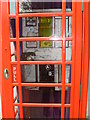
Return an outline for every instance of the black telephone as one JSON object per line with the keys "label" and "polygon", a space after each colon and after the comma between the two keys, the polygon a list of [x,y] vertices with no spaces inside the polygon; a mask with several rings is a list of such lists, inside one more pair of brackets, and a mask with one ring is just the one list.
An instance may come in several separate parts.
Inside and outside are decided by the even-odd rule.
{"label": "black telephone", "polygon": [[46,64],[48,65],[39,65],[39,69],[40,77],[40,82],[45,83],[53,83],[54,81],[54,65]]}

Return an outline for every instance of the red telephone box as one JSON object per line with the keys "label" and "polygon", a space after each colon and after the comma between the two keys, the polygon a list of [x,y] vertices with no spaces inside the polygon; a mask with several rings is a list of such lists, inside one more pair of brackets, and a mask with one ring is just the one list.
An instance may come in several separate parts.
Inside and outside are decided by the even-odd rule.
{"label": "red telephone box", "polygon": [[[3,118],[40,118],[44,118],[43,114],[48,115],[47,111],[52,113],[48,118],[85,118],[86,116],[87,87],[84,87],[88,85],[88,76],[87,78],[88,72],[88,35],[87,37],[88,29],[88,2],[84,4],[84,11],[82,14],[82,2],[71,2],[71,10],[67,12],[67,1],[57,2],[60,3],[61,11],[51,11],[53,10],[45,11],[41,11],[43,10],[37,12],[33,10],[28,13],[25,12],[21,13],[20,11],[19,0],[14,1],[15,5],[15,14],[10,13],[11,9],[10,2],[6,0],[6,2],[0,1],[1,25],[1,35],[0,33],[1,39],[0,43],[1,45],[1,57],[0,61],[1,75],[1,86],[2,112]],[[36,45],[39,41],[40,45],[40,50],[45,48],[45,52],[48,47],[52,47],[51,54],[54,54],[53,49],[59,45],[61,52],[57,48],[56,54],[63,57],[60,59],[45,59],[47,58],[41,59],[34,59],[32,58],[38,55],[31,52],[25,53],[24,48],[26,42],[29,47],[31,46],[30,42],[34,42],[33,46],[38,48]],[[22,33],[25,32],[24,27],[28,27],[31,31],[32,25],[39,25],[39,36],[22,36]],[[57,35],[57,30],[53,32],[49,35],[54,25],[54,29],[59,26],[55,26],[57,22],[51,25],[52,21],[58,21],[58,19],[61,19],[61,24],[62,29],[61,36]],[[36,77],[34,82],[32,82],[31,78],[35,78],[26,75],[32,71],[31,75],[33,74],[32,70],[30,71],[29,65],[38,72],[35,72]],[[57,82],[53,80],[55,79],[55,69],[56,71],[55,65],[58,66],[58,71],[62,70]],[[67,51],[68,47],[72,46],[71,51],[71,59],[67,59]],[[68,21],[71,16],[72,20],[72,25],[71,34],[69,34],[69,30],[71,30],[67,27],[67,23],[70,27],[70,25]],[[50,101],[47,100],[50,94],[53,94],[52,100]],[[69,69],[69,74],[67,74],[68,78],[66,83],[66,69]],[[43,102],[38,100],[43,93],[42,99],[43,97]],[[23,19],[26,21],[25,26],[23,27]],[[63,76],[61,81],[58,80],[60,76]],[[26,76],[29,80],[24,82]],[[35,19],[39,19],[37,24],[35,21]],[[81,98],[80,95],[80,84],[81,86]],[[14,19],[14,22],[11,23],[11,19]],[[29,68],[25,72],[26,66]],[[13,31],[15,32],[13,37],[11,34],[13,34]],[[36,3],[39,5],[43,3]],[[43,52],[48,55],[49,53]],[[30,48],[30,51],[34,49]],[[39,65],[39,71],[37,69]],[[48,79],[49,81],[44,81]],[[13,26],[13,30],[11,26]],[[25,56],[27,59],[26,61]],[[55,35],[52,34],[55,33]],[[34,87],[34,93],[33,89]],[[25,2],[24,5],[25,7]],[[67,33],[68,30],[68,35]],[[48,73],[48,78],[47,76]],[[84,94],[83,92],[84,89]]]}

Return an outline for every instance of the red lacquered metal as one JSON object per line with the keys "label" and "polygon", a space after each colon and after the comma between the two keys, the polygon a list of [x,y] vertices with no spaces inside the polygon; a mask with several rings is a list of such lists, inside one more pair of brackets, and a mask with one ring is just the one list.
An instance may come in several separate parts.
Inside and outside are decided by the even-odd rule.
{"label": "red lacquered metal", "polygon": [[[56,107],[54,108],[59,107],[59,108],[63,105],[59,104],[50,104],[46,103],[48,104],[44,103],[42,104],[40,103],[22,103],[22,106],[27,107]],[[68,108],[69,106],[70,108],[70,104],[64,104],[64,107]],[[15,106],[19,106],[21,104],[17,103],[12,104]]]}
{"label": "red lacquered metal", "polygon": [[72,85],[71,90],[71,103],[70,114],[70,118],[73,118],[73,114],[74,110],[73,106],[74,102],[74,79],[75,81],[74,76],[74,68],[75,64],[74,66],[75,62],[75,2],[73,2],[72,5],[72,10],[73,14],[72,21],[72,38],[73,36],[72,45],[72,59],[71,72],[71,81]]}
{"label": "red lacquered metal", "polygon": [[76,12],[75,10],[76,14],[76,18],[75,21],[76,19],[75,23],[76,21],[75,28],[76,26],[75,35],[76,35],[75,38],[75,67],[74,82],[74,91],[75,91],[73,95],[74,99],[73,103],[74,102],[73,106],[74,104],[74,111],[73,116],[74,118],[78,118],[79,112],[79,100],[80,90],[80,86],[81,72],[81,53],[82,39],[82,4],[83,3],[79,2],[74,4],[76,4]]}
{"label": "red lacquered metal", "polygon": [[[26,42],[25,41],[29,42],[32,41],[34,42],[39,41],[56,41],[54,40],[59,41],[63,41],[63,38],[55,37],[27,37],[21,38],[20,36],[19,40],[22,42]],[[65,40],[70,41],[72,41],[72,38],[71,37],[67,37],[66,39],[65,37]],[[16,42],[16,38],[10,38],[11,42]]]}
{"label": "red lacquered metal", "polygon": [[[1,73],[2,69],[2,36],[1,38],[2,32],[2,26],[0,23],[0,94],[1,102],[2,100],[2,96],[1,98],[2,94],[2,71]],[[0,1],[0,22],[1,23],[2,23],[2,19],[1,14],[2,13],[1,6],[1,0]],[[2,108],[1,107],[1,109],[2,109]]]}
{"label": "red lacquered metal", "polygon": [[63,61],[62,66],[62,87],[61,100],[62,105],[61,108],[61,118],[64,118],[64,108],[65,94],[65,65],[66,51],[66,43],[65,39],[66,33],[66,15],[65,17],[66,9],[66,2],[63,2],[62,5],[62,14],[63,12],[62,19],[62,36],[63,40],[62,53],[62,63]]}
{"label": "red lacquered metal", "polygon": [[86,110],[87,106],[87,102],[88,88],[88,83],[90,68],[89,69],[90,64],[89,66],[90,62],[89,63],[90,55],[90,37],[89,33],[90,27],[90,21],[89,23],[90,19],[90,13],[89,15],[90,11],[90,2],[88,3],[89,2],[85,2],[83,5],[83,44],[82,48],[83,46],[82,50],[83,48],[82,55],[82,70],[81,79],[82,77],[81,82],[81,92],[80,107],[80,112],[79,117],[82,118],[86,118],[87,108]]}
{"label": "red lacquered metal", "polygon": [[[2,79],[2,84],[1,82],[2,89],[2,93],[4,94],[1,94],[2,96],[1,95],[2,99],[2,114],[3,118],[14,118],[14,108],[12,107],[13,105],[13,93],[11,85],[12,81],[12,78],[10,72],[11,74],[11,68],[10,63],[11,59],[10,52],[10,38],[9,40],[10,36],[9,21],[8,14],[9,16],[8,9],[8,2],[1,2],[1,19],[2,23],[1,26],[2,24],[1,29],[1,33],[2,33],[0,42],[1,46],[0,48],[2,48],[1,52],[3,53],[1,53],[2,57],[1,56],[0,60],[2,60],[2,64],[1,62],[2,68],[1,67],[2,71],[1,73]],[[9,78],[7,81],[4,77],[4,69],[7,68],[9,72]]]}
{"label": "red lacquered metal", "polygon": [[16,42],[17,46],[16,44],[17,49],[16,47],[17,51],[17,72],[18,80],[19,86],[18,84],[19,88],[19,96],[20,100],[19,98],[20,104],[20,118],[23,118],[23,114],[22,101],[22,94],[21,81],[21,76],[20,63],[20,48],[19,35],[19,4],[18,0],[16,0],[15,4],[16,18]]}
{"label": "red lacquered metal", "polygon": [[[82,30],[82,3],[78,2],[73,2],[72,5],[72,12],[66,12],[66,1],[62,2],[62,12],[60,13],[27,13],[19,14],[19,5],[18,0],[16,0],[15,3],[15,14],[13,15],[9,14],[9,3],[7,2],[0,2],[1,6],[0,9],[0,13],[2,13],[1,18],[0,16],[0,21],[2,24],[1,28],[0,26],[1,31],[0,35],[1,39],[0,44],[0,53],[1,51],[0,57],[3,59],[0,59],[1,66],[0,70],[2,71],[1,75],[2,81],[0,81],[3,93],[2,96],[2,110],[3,118],[14,118],[15,114],[14,107],[17,106],[20,108],[20,118],[23,118],[23,107],[57,107],[61,108],[61,118],[65,118],[65,108],[70,108],[70,118],[78,118],[79,116],[79,95],[80,89],[81,69],[81,60]],[[19,37],[19,18],[23,17],[51,17],[53,16],[62,16],[62,38],[46,37],[24,37],[26,38]],[[35,41],[33,42],[40,41],[55,41],[53,40],[62,41],[62,61],[20,61],[20,42],[31,41]],[[34,64],[53,64],[51,65],[58,64],[62,64],[62,83],[21,83],[21,70],[20,66],[23,65],[31,65]],[[61,87],[61,102],[60,104],[48,103],[23,103],[22,98],[22,87],[27,87],[25,86],[38,87]],[[83,70],[87,70],[85,71],[85,75],[83,71],[83,80],[82,85],[84,88],[82,91],[82,101],[81,117],[85,117],[86,112],[85,107],[86,109],[86,104],[87,88],[86,88],[88,84],[87,81],[85,84],[85,80],[89,78],[87,77],[88,73],[87,74],[88,65],[87,61],[88,55],[88,49],[87,45],[88,45],[87,39],[88,39],[86,35],[88,31],[87,28],[87,8],[87,4],[88,3],[84,4],[85,18],[86,18],[85,22],[86,26],[85,25],[84,51],[83,59],[84,59],[86,63],[84,63],[83,68]],[[72,37],[66,37],[66,16],[72,16]],[[66,41],[72,41],[72,60],[70,61],[66,61]],[[16,38],[10,38],[10,18],[15,18],[16,22]],[[16,42],[17,61],[13,62],[11,60],[10,42]],[[71,65],[71,83],[65,84],[65,66],[67,65]],[[70,104],[65,104],[65,87],[71,87]],[[15,83],[13,82],[11,69],[14,64],[17,68],[17,82]],[[13,103],[17,100],[17,95],[14,100],[13,97],[13,87],[16,86],[20,89],[18,89],[19,93],[19,103]],[[9,71],[9,78],[7,81],[4,77],[4,70],[6,67]],[[2,32],[2,36],[1,38],[1,34]],[[17,110],[16,113],[18,112]]]}

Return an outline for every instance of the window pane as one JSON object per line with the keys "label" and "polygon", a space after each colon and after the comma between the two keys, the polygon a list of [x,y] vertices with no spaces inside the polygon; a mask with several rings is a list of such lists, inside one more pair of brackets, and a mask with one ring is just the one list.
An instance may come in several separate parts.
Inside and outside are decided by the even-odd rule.
{"label": "window pane", "polygon": [[72,37],[72,17],[70,16],[66,16],[66,37]]}
{"label": "window pane", "polygon": [[66,65],[65,70],[65,83],[71,83],[71,65]]}
{"label": "window pane", "polygon": [[20,45],[20,49],[21,61],[62,61],[62,41],[44,41],[42,42],[22,42]]}
{"label": "window pane", "polygon": [[71,88],[69,87],[65,87],[65,104],[70,104],[70,100],[71,92]]}
{"label": "window pane", "polygon": [[[54,37],[55,41],[56,39],[60,39],[61,38],[62,40],[62,17],[28,17],[24,18],[20,18],[19,21],[19,27],[20,35],[18,36],[23,37]],[[22,33],[21,31],[22,28]]]}
{"label": "window pane", "polygon": [[22,82],[25,83],[30,83],[28,82],[33,83],[61,83],[62,81],[62,65],[52,65],[49,64],[45,65],[21,65],[21,74]]}
{"label": "window pane", "polygon": [[35,87],[29,86],[31,87],[26,86],[28,87],[22,87],[23,101],[23,103],[48,103],[46,104],[51,103],[59,103],[60,105],[61,101],[61,87]]}
{"label": "window pane", "polygon": [[65,120],[69,119],[70,117],[70,108],[65,108],[65,115],[64,116]]}
{"label": "window pane", "polygon": [[72,0],[66,0],[66,12],[71,12],[72,10]]}
{"label": "window pane", "polygon": [[14,1],[10,0],[8,1],[10,2],[9,5],[10,9],[9,13],[11,14],[15,14],[15,1],[13,0]]}
{"label": "window pane", "polygon": [[62,10],[62,0],[58,0],[58,2],[57,2],[54,0],[24,0],[26,1],[19,0],[19,11],[20,13],[27,12],[34,12],[32,13],[39,12],[61,12]]}
{"label": "window pane", "polygon": [[29,108],[31,107],[23,107],[24,118],[35,119],[46,119],[44,118],[48,119],[46,118],[53,119],[60,119],[61,117],[61,108],[53,108],[47,107],[48,108],[41,107],[43,108],[37,107],[39,108],[36,107],[32,108],[34,107]]}
{"label": "window pane", "polygon": [[10,42],[11,55],[11,61],[13,62],[17,60],[16,47],[16,42]]}
{"label": "window pane", "polygon": [[66,61],[71,61],[72,59],[72,41],[66,41]]}

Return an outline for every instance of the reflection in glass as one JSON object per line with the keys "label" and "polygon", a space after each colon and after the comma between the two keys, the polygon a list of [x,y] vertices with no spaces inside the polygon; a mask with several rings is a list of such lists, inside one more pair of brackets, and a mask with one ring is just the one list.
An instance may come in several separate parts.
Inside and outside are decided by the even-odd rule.
{"label": "reflection in glass", "polygon": [[16,36],[16,23],[15,18],[10,18],[10,38],[15,38]]}
{"label": "reflection in glass", "polygon": [[40,107],[42,108],[38,107],[39,108],[36,107],[32,108],[34,107],[29,108],[31,107],[23,107],[24,118],[37,119],[42,119],[42,120],[46,118],[47,120],[47,118],[52,119],[56,119],[56,120],[61,118],[61,108],[51,108],[47,107],[49,108]]}
{"label": "reflection in glass", "polygon": [[70,104],[70,101],[71,89],[70,87],[65,87],[65,104]]}
{"label": "reflection in glass", "polygon": [[16,86],[14,87],[13,88],[13,95],[14,103],[19,103],[19,94],[18,87]]}
{"label": "reflection in glass", "polygon": [[66,0],[66,12],[71,12],[72,10],[72,0]]}
{"label": "reflection in glass", "polygon": [[61,87],[35,87],[29,86],[31,87],[26,86],[28,87],[22,87],[23,98],[23,102],[26,103],[61,103]]}
{"label": "reflection in glass", "polygon": [[57,3],[55,0],[51,1],[53,0],[24,0],[26,1],[19,0],[19,12],[21,13],[25,13],[23,12],[28,13],[26,12],[31,13],[35,13],[40,12],[38,13],[45,12],[61,12],[62,10],[62,0],[58,0]]}
{"label": "reflection in glass", "polygon": [[70,108],[65,108],[65,115],[64,116],[65,120],[69,119],[70,117]]}
{"label": "reflection in glass", "polygon": [[20,108],[17,106],[15,106],[14,109],[15,115],[15,119],[20,119]]}
{"label": "reflection in glass", "polygon": [[11,55],[11,61],[13,61],[13,62],[17,60],[16,49],[16,42],[12,42],[10,43]]}
{"label": "reflection in glass", "polygon": [[9,5],[10,9],[9,13],[11,14],[15,14],[15,1],[13,0],[14,1],[10,0],[9,1]]}

